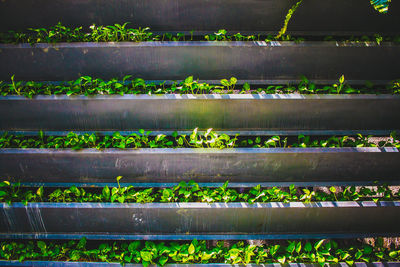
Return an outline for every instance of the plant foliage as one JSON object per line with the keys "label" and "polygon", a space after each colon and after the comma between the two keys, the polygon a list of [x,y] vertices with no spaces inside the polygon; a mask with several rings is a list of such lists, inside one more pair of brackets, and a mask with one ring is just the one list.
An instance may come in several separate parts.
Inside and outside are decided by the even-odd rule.
{"label": "plant foliage", "polygon": [[285,148],[298,147],[302,148],[311,147],[400,147],[400,142],[395,132],[391,132],[391,137],[377,143],[371,141],[372,135],[364,136],[360,134],[353,136],[332,136],[326,139],[322,138],[300,135],[294,140],[278,136],[262,136],[242,138],[238,135],[232,136],[222,133],[217,133],[210,128],[201,134],[196,127],[190,135],[174,133],[170,136],[160,134],[152,137],[150,131],[139,130],[137,133],[132,133],[128,135],[122,135],[118,132],[115,132],[111,135],[99,135],[95,133],[89,134],[79,134],[71,132],[64,136],[46,136],[41,130],[37,136],[16,135],[5,133],[0,136],[0,148],[53,148],[57,149],[66,148],[77,150],[85,148],[94,148],[98,149],[117,148],[123,149],[128,148],[203,148],[216,148],[220,149],[242,147],[265,148]]}
{"label": "plant foliage", "polygon": [[374,187],[362,187],[356,188],[355,186],[339,187],[329,187],[329,190],[314,190],[307,188],[291,186],[289,187],[275,187],[263,188],[259,185],[248,189],[237,189],[228,187],[228,180],[221,187],[202,187],[193,181],[186,182],[182,181],[176,186],[169,188],[139,188],[137,189],[132,186],[120,186],[120,179],[123,177],[117,177],[118,187],[88,188],[81,188],[74,186],[67,188],[31,188],[21,187],[19,183],[11,183],[7,181],[0,182],[0,202],[4,202],[10,204],[13,202],[21,202],[25,204],[29,202],[59,202],[63,203],[74,202],[115,202],[124,203],[128,202],[141,203],[147,203],[160,202],[164,203],[175,202],[203,202],[207,203],[222,202],[246,202],[250,204],[258,202],[294,202],[298,201],[302,202],[335,201],[377,201],[381,200],[392,201],[400,198],[400,192],[393,190],[386,185],[380,185],[376,184]]}
{"label": "plant foliage", "polygon": [[377,239],[374,246],[360,242],[353,242],[349,244],[340,244],[333,240],[300,241],[292,240],[285,242],[273,242],[263,245],[248,244],[242,241],[229,246],[224,245],[224,241],[218,241],[214,246],[207,246],[206,241],[194,240],[190,242],[171,242],[167,243],[146,241],[122,242],[111,242],[98,244],[91,244],[83,237],[79,240],[71,240],[64,243],[38,240],[22,242],[14,241],[1,241],[0,246],[0,259],[7,260],[20,260],[78,261],[116,262],[125,263],[140,263],[146,266],[153,264],[162,266],[168,263],[180,263],[184,264],[195,263],[226,263],[230,264],[267,263],[317,263],[322,266],[327,263],[337,263],[342,262],[352,265],[356,262],[393,261],[400,261],[400,250],[394,248],[384,248],[382,239]]}
{"label": "plant foliage", "polygon": [[138,78],[133,79],[128,75],[119,80],[115,78],[107,81],[97,78],[93,78],[89,76],[83,76],[77,79],[58,84],[30,81],[16,81],[14,75],[9,82],[4,82],[0,81],[0,95],[4,96],[11,95],[17,95],[31,98],[37,95],[65,95],[69,96],[78,95],[105,95],[146,94],[150,95],[155,94],[229,94],[233,93],[244,94],[248,93],[255,94],[288,94],[292,93],[309,94],[360,94],[364,93],[373,94],[399,94],[400,90],[399,81],[394,81],[385,87],[377,87],[370,83],[360,88],[354,88],[346,82],[343,75],[339,78],[338,83],[324,86],[317,86],[305,77],[301,77],[301,81],[296,85],[272,85],[264,87],[253,87],[246,83],[239,87],[235,76],[228,79],[221,79],[220,84],[212,85],[206,83],[202,83],[190,76],[180,82],[174,82],[170,85],[166,85],[166,81],[158,84],[149,83],[142,79]]}
{"label": "plant foliage", "polygon": [[370,0],[371,5],[375,8],[374,9],[381,13],[387,13],[389,8],[389,3],[390,5],[391,0]]}

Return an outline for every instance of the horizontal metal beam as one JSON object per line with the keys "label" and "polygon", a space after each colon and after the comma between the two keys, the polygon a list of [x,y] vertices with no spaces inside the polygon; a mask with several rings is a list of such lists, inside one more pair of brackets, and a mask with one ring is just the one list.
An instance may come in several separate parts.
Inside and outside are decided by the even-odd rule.
{"label": "horizontal metal beam", "polygon": [[[122,263],[95,262],[82,262],[40,261],[6,261],[0,260],[1,266],[44,266],[79,267],[106,266],[116,266],[120,267]],[[287,263],[283,265],[277,263],[261,264],[244,264],[236,265],[220,263],[213,263],[212,262],[212,266],[223,267],[243,266],[246,267],[281,267],[285,266],[290,267],[320,267],[320,264],[300,263]],[[350,266],[363,267],[396,267],[400,266],[400,262],[381,262],[365,263],[357,262]],[[211,264],[167,264],[164,266],[171,267],[209,267]],[[327,263],[323,266],[336,267],[350,267],[347,263],[342,262],[335,264],[329,264]],[[122,266],[133,267],[140,267],[144,265],[140,264],[129,264],[126,263]],[[153,267],[156,267],[156,265],[149,265]]]}
{"label": "horizontal metal beam", "polygon": [[312,80],[322,80],[332,82],[337,82],[338,77],[344,74],[347,80],[362,82],[371,79],[378,83],[386,83],[399,77],[396,60],[400,57],[400,46],[392,43],[384,43],[380,45],[373,43],[306,42],[298,44],[291,42],[277,42],[267,43],[263,42],[152,42],[130,43],[77,43],[39,44],[32,46],[28,44],[0,44],[0,80],[9,80],[12,75],[21,80],[68,80],[75,79],[83,75],[108,79],[115,77],[121,78],[128,74],[148,80],[179,80],[191,75],[197,78],[208,80],[217,80],[233,76],[243,80],[261,80],[267,82],[271,80],[280,80],[284,83],[296,79],[303,75]]}
{"label": "horizontal metal beam", "polygon": [[80,151],[74,151],[66,149],[0,149],[0,172],[3,178],[26,183],[104,183],[115,182],[115,177],[122,176],[125,183],[175,183],[181,181],[194,180],[201,183],[220,183],[228,180],[233,183],[278,183],[308,184],[313,185],[340,182],[344,184],[358,182],[369,182],[378,181],[392,183],[400,182],[397,170],[400,160],[400,154],[396,148],[267,148],[263,149],[251,148],[225,149],[202,149],[180,148],[178,149],[108,149],[101,151],[93,149],[84,149]]}
{"label": "horizontal metal beam", "polygon": [[[212,1],[202,0],[113,0],[77,0],[70,3],[60,0],[2,0],[0,4],[0,31],[25,30],[31,27],[46,27],[55,25],[59,21],[68,26],[88,26],[94,23],[102,25],[129,22],[131,27],[151,27],[152,31],[187,32],[194,30],[201,32],[212,32],[221,29],[244,33],[249,32],[276,32],[281,28],[289,8],[297,2],[296,0],[216,0]],[[397,0],[391,2],[388,14],[381,15],[370,6],[369,1],[361,0],[309,0],[303,2],[293,16],[288,29],[290,33],[312,35],[352,34],[361,35],[378,33],[383,34],[392,34],[399,33],[398,26],[400,22],[400,5]]]}
{"label": "horizontal metal beam", "polygon": [[389,135],[391,131],[400,130],[400,96],[390,95],[300,95],[296,94],[284,95],[275,94],[271,95],[255,94],[209,95],[169,95],[160,96],[138,95],[112,96],[95,96],[91,97],[81,96],[38,96],[33,99],[17,96],[0,97],[0,130],[5,131],[36,131],[41,130],[58,134],[67,131],[135,131],[142,129],[166,133],[170,133],[175,130],[188,132],[197,127],[204,130],[210,128],[219,131],[245,135],[270,134],[314,134],[331,135],[355,133],[374,134],[384,134]]}
{"label": "horizontal metal beam", "polygon": [[210,236],[216,239],[235,238],[246,239],[250,236],[262,239],[267,235],[273,238],[314,238],[322,236],[329,237],[337,235],[366,236],[394,236],[400,234],[400,230],[397,223],[400,218],[400,202],[396,201],[382,202],[371,202],[327,202],[303,203],[299,202],[285,203],[280,202],[274,203],[253,204],[241,203],[149,203],[145,204],[87,203],[30,203],[26,206],[21,203],[14,203],[10,206],[5,203],[0,204],[0,230],[2,238],[22,236],[26,234],[46,236],[54,234],[63,235],[86,236],[89,240],[93,234],[95,238],[109,235],[117,235],[125,239],[150,239],[154,236],[158,239],[192,239],[194,234],[198,238]]}

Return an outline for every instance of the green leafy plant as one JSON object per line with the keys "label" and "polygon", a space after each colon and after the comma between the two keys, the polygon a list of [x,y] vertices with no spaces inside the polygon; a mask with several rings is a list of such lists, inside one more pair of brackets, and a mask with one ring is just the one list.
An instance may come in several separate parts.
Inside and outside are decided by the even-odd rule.
{"label": "green leafy plant", "polygon": [[111,135],[98,135],[94,133],[79,134],[71,132],[64,136],[46,136],[41,130],[37,136],[13,135],[6,132],[0,136],[0,148],[56,148],[54,149],[69,148],[75,150],[87,148],[105,149],[110,148],[118,148],[122,149],[131,148],[135,149],[142,148],[217,148],[219,149],[241,147],[266,148],[287,148],[298,147],[302,148],[311,147],[400,147],[400,142],[398,137],[394,131],[386,141],[372,142],[372,135],[366,136],[359,134],[355,136],[332,136],[327,139],[323,138],[299,135],[296,142],[285,137],[275,136],[260,136],[249,138],[240,138],[239,135],[232,136],[222,133],[215,132],[211,128],[202,133],[196,127],[189,136],[184,134],[180,135],[175,131],[170,137],[163,134],[152,136],[150,131],[145,131],[141,129],[137,132],[132,133],[128,135],[121,135],[119,132],[115,132]]}
{"label": "green leafy plant", "polygon": [[251,204],[258,202],[289,202],[300,201],[304,202],[321,201],[377,201],[382,200],[391,201],[400,199],[400,193],[386,185],[376,184],[372,187],[357,187],[353,186],[339,187],[329,187],[329,192],[322,190],[311,190],[307,188],[291,186],[287,187],[271,187],[263,188],[259,185],[252,188],[247,188],[237,189],[228,187],[228,180],[221,187],[200,187],[196,182],[192,181],[187,182],[181,181],[178,185],[168,188],[141,188],[137,189],[132,186],[120,186],[121,175],[116,178],[118,186],[112,187],[87,188],[72,186],[68,188],[43,188],[45,187],[33,188],[21,187],[19,183],[11,183],[7,181],[0,183],[0,201],[9,204],[13,202],[21,202],[25,204],[29,202],[59,202],[63,203],[74,202],[117,202],[121,203],[132,202],[136,203],[171,202],[203,202],[207,203],[222,202],[247,202]]}
{"label": "green leafy plant", "polygon": [[374,9],[381,13],[387,13],[389,8],[389,2],[390,4],[391,0],[370,0],[371,5],[375,8]]}
{"label": "green leafy plant", "polygon": [[356,262],[393,261],[400,261],[400,250],[393,246],[389,248],[383,247],[378,240],[374,246],[359,241],[345,242],[330,240],[303,241],[291,240],[284,242],[270,242],[264,245],[247,244],[242,240],[226,247],[223,241],[219,241],[214,245],[208,247],[206,241],[194,240],[190,242],[153,242],[149,241],[117,242],[109,242],[98,244],[92,244],[83,238],[79,240],[71,240],[65,243],[39,240],[22,242],[18,241],[1,241],[0,246],[0,260],[19,260],[76,261],[102,262],[139,263],[145,266],[152,264],[163,266],[168,263],[212,263],[243,264],[254,263],[258,264],[265,263],[318,263],[322,266],[326,263],[337,263],[342,262],[352,265]]}
{"label": "green leafy plant", "polygon": [[[29,43],[33,45],[37,43],[83,42],[141,42],[164,41],[184,41],[188,40],[193,41],[194,37],[193,35],[194,31],[190,31],[190,36],[187,36],[183,33],[166,33],[162,35],[157,35],[150,31],[150,27],[138,28],[129,28],[128,23],[100,26],[94,24],[87,28],[79,27],[68,27],[63,25],[59,22],[54,26],[47,28],[28,28],[27,31],[21,32],[12,31],[0,33],[0,43]],[[295,37],[286,34],[288,25],[294,13],[300,5],[303,0],[300,0],[288,10],[282,27],[279,31],[277,35],[243,35],[240,33],[230,34],[224,29],[220,29],[212,34],[196,37],[200,40],[211,41],[258,41],[262,40],[271,41],[275,40],[300,42],[306,39],[300,36]],[[387,12],[389,0],[371,0],[371,2],[376,2],[375,8],[383,13]],[[356,41],[355,39],[366,41],[369,40],[376,40],[376,36],[372,37],[363,36],[359,38],[351,36],[350,38],[346,37],[343,41]],[[399,36],[386,36],[380,41],[389,41],[400,42]],[[340,40],[344,38],[340,37],[334,37],[329,36],[330,40]]]}
{"label": "green leafy plant", "polygon": [[157,84],[153,83],[149,83],[142,79],[138,78],[132,79],[130,75],[126,75],[120,80],[115,78],[107,81],[97,78],[93,78],[89,76],[83,76],[75,80],[57,84],[31,81],[16,81],[14,76],[11,77],[11,82],[6,82],[0,81],[0,95],[4,96],[11,95],[20,95],[31,98],[37,95],[65,95],[69,96],[78,95],[113,95],[117,94],[121,95],[130,94],[189,94],[209,94],[213,93],[224,94],[228,94],[238,90],[241,93],[286,94],[290,93],[313,94],[359,94],[363,93],[374,94],[379,94],[383,93],[396,94],[400,93],[398,81],[394,81],[386,86],[376,86],[369,84],[360,88],[354,88],[344,82],[344,75],[343,78],[343,83],[335,84],[328,86],[318,87],[303,76],[301,81],[297,86],[293,85],[271,85],[264,88],[254,88],[252,91],[250,84],[246,83],[240,89],[235,89],[237,84],[237,80],[234,76],[229,79],[221,79],[220,84],[212,85],[205,83],[201,83],[190,76],[180,82],[175,82],[167,87],[164,82]]}
{"label": "green leafy plant", "polygon": [[338,84],[334,84],[333,87],[336,88],[337,94],[341,94],[340,93],[342,90],[344,85],[345,79],[343,74],[339,79],[339,83]]}
{"label": "green leafy plant", "polygon": [[[302,2],[302,0],[300,0],[294,5],[290,8],[285,18],[284,23],[284,24],[278,33],[275,37],[274,39],[278,40],[284,36],[287,30],[288,25],[294,13],[300,5]],[[268,39],[267,41],[269,41]]]}

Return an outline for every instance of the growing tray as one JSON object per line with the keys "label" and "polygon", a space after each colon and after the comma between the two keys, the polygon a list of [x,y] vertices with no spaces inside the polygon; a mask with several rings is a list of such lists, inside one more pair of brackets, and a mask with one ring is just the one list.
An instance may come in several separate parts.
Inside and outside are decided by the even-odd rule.
{"label": "growing tray", "polygon": [[398,167],[400,160],[400,154],[396,148],[259,148],[215,149],[195,149],[189,148],[167,149],[149,149],[108,149],[101,151],[94,149],[84,149],[80,151],[74,151],[67,149],[0,149],[0,172],[3,178],[21,182],[25,184],[35,185],[43,183],[57,185],[68,183],[76,184],[115,183],[116,176],[124,176],[123,183],[136,183],[144,185],[158,183],[176,183],[182,181],[194,180],[199,183],[222,183],[229,179],[231,183],[271,185],[285,185],[290,184],[305,185],[360,184],[378,181],[390,183],[399,183]]}
{"label": "growing tray", "polygon": [[[26,261],[22,262],[16,261],[0,261],[1,266],[47,266],[78,267],[105,266],[113,266],[118,267],[122,266],[120,263],[92,262],[71,262],[49,261]],[[296,267],[300,266],[305,267],[320,267],[320,264],[300,263],[287,263],[283,265],[277,263],[271,264],[243,264],[237,265],[212,263],[212,266],[225,267],[241,266],[252,267],[282,267],[280,266]],[[399,262],[383,262],[365,263],[357,262],[350,266],[363,267],[398,267],[400,264]],[[209,267],[211,264],[167,264],[164,266],[171,267]],[[347,264],[343,262],[336,264],[326,264],[323,266],[338,267],[351,267]],[[140,264],[124,264],[123,266],[132,267],[140,267],[144,265]],[[155,266],[154,264],[149,266]]]}
{"label": "growing tray", "polygon": [[400,235],[400,230],[397,223],[400,218],[400,202],[396,201],[374,203],[370,202],[318,202],[306,204],[301,202],[252,204],[243,203],[152,203],[142,204],[90,203],[30,203],[26,206],[21,203],[14,203],[10,205],[2,203],[0,207],[0,237],[16,239],[38,238],[51,239],[76,239],[84,236],[90,239],[153,239],[157,240],[180,239],[256,239],[321,238],[392,236]]}
{"label": "growing tray", "polygon": [[83,96],[38,96],[31,99],[19,96],[0,97],[0,130],[24,132],[44,130],[47,134],[63,134],[67,131],[135,131],[143,129],[169,134],[174,131],[188,132],[197,127],[204,130],[209,128],[226,133],[245,135],[296,135],[300,134],[335,135],[361,134],[388,135],[393,131],[399,131],[400,111],[400,96],[394,95],[286,95],[237,94],[226,95],[152,95],[98,96],[89,97]]}
{"label": "growing tray", "polygon": [[[60,0],[23,0],[17,1],[5,0],[0,2],[0,31],[25,30],[31,27],[46,27],[55,25],[59,21],[66,25],[77,26],[88,26],[94,23],[98,25],[107,25],[118,23],[131,22],[131,27],[150,27],[153,31],[186,32],[193,30],[201,32],[213,32],[219,29],[225,29],[237,32],[276,32],[281,28],[289,8],[297,2],[296,0],[217,0],[213,1],[205,0],[137,0],[133,1],[127,0],[78,0],[71,2]],[[290,33],[311,35],[354,34],[362,35],[367,34],[384,33],[388,34],[399,33],[398,25],[400,24],[400,6],[397,0],[391,2],[388,14],[383,15],[376,12],[366,0],[327,0],[323,1],[315,0],[304,1],[293,16],[289,28]]]}
{"label": "growing tray", "polygon": [[396,67],[400,54],[400,46],[392,43],[384,43],[380,45],[372,43],[305,42],[297,44],[292,42],[275,42],[269,43],[261,42],[158,42],[120,43],[77,43],[39,44],[32,46],[28,44],[0,44],[0,80],[9,80],[12,75],[21,80],[72,80],[84,75],[109,79],[116,77],[122,77],[128,74],[148,80],[181,80],[191,75],[211,82],[232,76],[251,83],[276,83],[299,82],[301,74],[314,81],[324,83],[335,83],[343,73],[349,83],[363,83],[367,80],[372,80],[376,83],[387,83],[392,80],[400,78]]}

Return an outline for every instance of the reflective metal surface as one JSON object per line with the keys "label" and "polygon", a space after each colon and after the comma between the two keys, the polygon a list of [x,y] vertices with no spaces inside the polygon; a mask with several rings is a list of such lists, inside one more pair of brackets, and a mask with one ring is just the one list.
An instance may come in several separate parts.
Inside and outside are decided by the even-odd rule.
{"label": "reflective metal surface", "polygon": [[397,60],[400,56],[400,45],[385,43],[379,45],[371,43],[306,42],[298,44],[291,42],[274,42],[270,43],[260,42],[144,42],[140,43],[80,43],[38,44],[33,47],[29,44],[14,45],[0,44],[0,80],[9,80],[12,75],[21,80],[50,80],[54,81],[75,79],[83,75],[107,79],[116,77],[121,78],[128,74],[148,80],[172,80],[183,79],[191,75],[204,80],[217,80],[234,76],[242,80],[258,80],[267,82],[271,80],[279,80],[283,83],[297,79],[303,75],[314,81],[323,80],[331,83],[336,82],[343,73],[348,81],[357,81],[362,83],[372,79],[377,83],[386,83],[399,77]]}
{"label": "reflective metal surface", "polygon": [[388,182],[399,182],[399,176],[397,170],[400,160],[400,154],[396,148],[291,148],[287,149],[275,148],[264,149],[250,148],[226,149],[199,149],[184,148],[180,149],[128,149],[124,150],[108,149],[101,151],[93,149],[85,149],[78,151],[64,149],[0,149],[0,172],[3,178],[28,183],[48,182],[57,183],[104,183],[115,182],[116,176],[124,176],[122,182],[129,183],[175,183],[182,180],[186,181],[193,180],[204,183],[222,183],[228,180],[233,183],[290,183],[311,184],[315,185],[330,182],[338,183],[371,182],[375,181]]}
{"label": "reflective metal surface", "polygon": [[376,203],[372,202],[319,202],[306,204],[300,202],[284,203],[280,202],[274,203],[253,204],[241,203],[158,203],[136,204],[96,203],[30,203],[26,206],[21,203],[14,203],[9,207],[6,203],[0,204],[0,230],[2,237],[13,236],[17,238],[21,234],[41,234],[40,238],[49,234],[48,238],[53,238],[51,234],[59,234],[58,239],[62,236],[75,235],[85,236],[90,239],[93,233],[94,238],[109,235],[117,235],[121,238],[138,239],[146,239],[155,236],[168,239],[191,239],[191,235],[200,235],[205,237],[209,235],[216,239],[229,235],[228,239],[236,238],[247,239],[248,235],[263,237],[267,235],[278,238],[283,235],[287,238],[314,238],[322,235],[326,237],[334,235],[390,236],[400,234],[400,230],[397,223],[400,218],[400,202],[380,202]]}
{"label": "reflective metal surface", "polygon": [[235,133],[243,135],[273,134],[310,134],[329,135],[357,133],[370,134],[387,134],[400,128],[400,96],[394,95],[303,95],[293,94],[287,95],[243,94],[221,95],[169,95],[157,96],[141,95],[77,97],[57,96],[38,96],[33,99],[16,96],[0,97],[0,131],[36,131],[41,130],[59,135],[69,131],[135,131],[142,129],[158,132],[169,133],[176,130],[189,132],[196,128],[205,129],[212,128],[217,131]]}
{"label": "reflective metal surface", "polygon": [[[97,25],[107,25],[118,23],[131,22],[130,27],[150,27],[152,31],[187,32],[194,30],[201,32],[213,32],[219,29],[224,29],[238,33],[271,32],[276,33],[281,28],[289,8],[297,2],[296,0],[165,0],[77,0],[73,1],[53,0],[2,0],[0,4],[0,30],[3,31],[52,26],[61,21],[64,25],[73,26],[85,26],[85,28],[93,23]],[[400,5],[398,1],[391,1],[388,14],[382,15],[377,12],[370,6],[369,1],[361,0],[309,0],[303,2],[294,14],[288,28],[288,33],[312,35],[337,35],[350,34],[363,35],[367,34],[372,35],[377,33],[384,34],[397,34],[400,21]]]}

